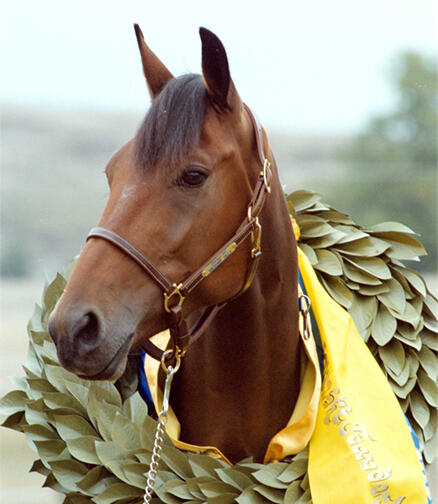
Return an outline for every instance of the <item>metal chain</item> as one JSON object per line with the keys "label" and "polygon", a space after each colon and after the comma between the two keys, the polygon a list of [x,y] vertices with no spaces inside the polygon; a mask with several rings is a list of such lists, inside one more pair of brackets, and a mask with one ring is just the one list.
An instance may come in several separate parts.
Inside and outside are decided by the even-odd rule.
{"label": "metal chain", "polygon": [[161,365],[166,373],[166,377],[163,396],[163,402],[162,409],[158,417],[158,422],[156,430],[153,449],[150,466],[147,475],[147,479],[144,498],[144,504],[150,504],[153,494],[155,482],[157,475],[164,439],[165,427],[168,417],[170,391],[173,378],[180,366],[181,358],[179,349],[177,349],[175,355],[175,365],[167,367],[165,362],[166,358],[174,350],[167,350],[163,355],[161,361]]}

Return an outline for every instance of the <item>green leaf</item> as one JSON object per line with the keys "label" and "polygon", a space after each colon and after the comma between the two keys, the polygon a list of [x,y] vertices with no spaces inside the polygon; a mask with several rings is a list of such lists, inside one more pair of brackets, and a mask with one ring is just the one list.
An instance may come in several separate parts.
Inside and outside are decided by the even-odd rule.
{"label": "green leaf", "polygon": [[43,394],[43,400],[47,407],[55,411],[62,410],[63,413],[70,412],[71,414],[75,414],[79,413],[85,416],[87,413],[85,409],[75,398],[67,394],[62,393],[58,392],[48,393],[47,392]]}
{"label": "green leaf", "polygon": [[429,310],[431,318],[438,319],[438,302],[436,298],[429,293],[427,293],[424,300],[426,305]]}
{"label": "green leaf", "polygon": [[100,460],[96,454],[95,443],[99,438],[92,436],[84,436],[82,437],[74,438],[66,440],[67,447],[72,456],[82,462],[90,464],[100,464]]}
{"label": "green leaf", "polygon": [[336,230],[321,237],[308,239],[306,243],[313,249],[326,249],[331,247],[345,237],[344,233]]}
{"label": "green leaf", "polygon": [[96,439],[100,439],[99,435],[87,420],[81,416],[77,415],[53,415],[54,425],[64,440],[76,439],[85,436],[90,436]]}
{"label": "green leaf", "polygon": [[301,239],[310,238],[315,238],[327,235],[333,232],[334,228],[319,217],[311,215],[302,214],[297,216],[297,222],[300,228],[300,233]]}
{"label": "green leaf", "polygon": [[187,453],[188,460],[194,475],[197,477],[206,476],[212,477],[216,480],[216,470],[226,467],[230,467],[226,463],[214,458],[198,454],[192,453]]}
{"label": "green leaf", "polygon": [[47,425],[46,426],[40,425],[23,425],[23,430],[26,434],[28,438],[34,441],[39,441],[54,440],[58,439],[58,435],[57,435],[56,431]]}
{"label": "green leaf", "polygon": [[193,496],[190,493],[184,481],[177,479],[167,481],[164,485],[160,487],[157,493],[160,498],[166,501],[165,496],[166,493],[169,493],[174,496],[184,500],[184,501],[191,500]]}
{"label": "green leaf", "polygon": [[373,233],[373,235],[385,241],[390,247],[389,249],[385,251],[387,256],[394,259],[405,260],[413,260],[420,256],[426,255],[426,252],[423,246],[414,238],[406,234],[395,232],[384,232],[380,233]]}
{"label": "green leaf", "polygon": [[431,378],[432,380],[436,381],[438,376],[438,357],[427,347],[423,345],[418,355],[419,357],[419,361],[421,366]]}
{"label": "green leaf", "polygon": [[194,476],[191,466],[185,455],[174,447],[169,445],[164,445],[162,451],[162,460],[169,468],[172,471],[177,475],[184,479],[190,478]]}
{"label": "green leaf", "polygon": [[322,195],[318,193],[306,190],[297,190],[287,196],[287,201],[292,204],[296,212],[302,211],[310,208],[313,204],[321,199]]}
{"label": "green leaf", "polygon": [[123,404],[123,411],[127,417],[131,420],[134,425],[140,426],[142,425],[148,413],[146,405],[144,401],[138,392],[129,397]]}
{"label": "green leaf", "polygon": [[94,391],[90,388],[89,396],[88,411],[89,418],[100,434],[102,438],[108,441],[112,440],[111,430],[114,419],[117,415],[121,414],[120,408],[100,399],[98,392]]}
{"label": "green leaf", "polygon": [[307,472],[308,464],[308,457],[296,460],[293,460],[286,468],[283,472],[279,474],[278,479],[282,482],[286,483],[290,483],[295,480],[303,476]]}
{"label": "green leaf", "polygon": [[11,415],[20,411],[24,411],[24,407],[27,401],[27,396],[25,392],[17,390],[15,390],[6,394],[0,401],[0,413],[3,415]]}
{"label": "green leaf", "polygon": [[113,383],[109,381],[90,381],[89,384],[89,395],[96,395],[99,399],[107,404],[115,406],[121,408],[122,404],[121,397],[117,389]]}
{"label": "green leaf", "polygon": [[237,469],[229,468],[224,469],[217,469],[216,472],[222,481],[229,484],[233,486],[237,489],[241,491],[250,486],[254,485],[254,481],[249,477]]}
{"label": "green leaf", "polygon": [[385,367],[386,372],[387,372],[394,381],[400,386],[402,386],[406,384],[410,376],[410,369],[409,360],[407,359],[406,358],[403,368],[400,373],[396,373],[392,371],[390,367]]}
{"label": "green leaf", "polygon": [[130,498],[139,497],[143,495],[143,491],[133,486],[122,483],[117,483],[110,486],[99,495],[93,498],[94,504],[111,504],[115,503],[119,501],[125,501]]}
{"label": "green leaf", "polygon": [[404,312],[400,312],[391,308],[387,303],[387,306],[391,314],[401,321],[408,322],[416,331],[418,328],[421,323],[421,315],[412,305],[410,301],[407,301]]}
{"label": "green leaf", "polygon": [[420,337],[418,336],[413,340],[406,338],[400,334],[396,332],[395,337],[404,345],[406,345],[416,349],[418,351],[421,349],[422,345],[422,341]]}
{"label": "green leaf", "polygon": [[82,380],[82,383],[76,383],[68,381],[65,382],[66,387],[68,392],[82,405],[84,411],[88,404],[89,382],[85,380]]}
{"label": "green leaf", "polygon": [[64,460],[70,457],[66,448],[66,444],[62,440],[56,439],[51,440],[39,441],[34,441],[34,445],[43,463],[48,465],[49,462],[59,460]]}
{"label": "green leaf", "polygon": [[373,338],[379,345],[383,347],[391,340],[395,333],[397,328],[397,321],[390,313],[387,309],[384,304],[380,304],[375,318],[372,324],[371,334]]}
{"label": "green leaf", "polygon": [[102,466],[97,466],[90,470],[84,478],[76,483],[77,486],[84,491],[87,495],[98,496],[103,492],[110,486],[121,482],[113,476],[109,476],[110,473]]}
{"label": "green leaf", "polygon": [[396,311],[402,315],[405,311],[406,307],[406,303],[405,292],[403,288],[399,282],[393,278],[391,278],[385,283],[389,288],[388,292],[380,294],[376,297],[389,308]]}
{"label": "green leaf", "polygon": [[127,417],[122,414],[119,414],[114,417],[114,420],[111,429],[111,437],[114,442],[120,445],[124,448],[128,450],[133,450],[137,449],[140,445],[140,437],[138,427],[131,422]]}
{"label": "green leaf", "polygon": [[115,443],[111,442],[97,442],[96,440],[95,445],[96,453],[102,464],[105,467],[118,478],[122,481],[127,482],[128,481],[122,468],[122,464],[124,460],[126,455],[126,451],[121,447]]}
{"label": "green leaf", "polygon": [[384,222],[371,226],[365,230],[371,233],[382,233],[393,232],[400,233],[417,234],[407,226],[401,223],[397,222]]}
{"label": "green leaf", "polygon": [[295,504],[298,500],[303,494],[303,492],[300,486],[300,482],[298,481],[293,481],[295,482],[291,483],[285,493],[284,500],[284,504]]}
{"label": "green leaf", "polygon": [[332,208],[328,211],[321,212],[321,217],[325,219],[326,221],[336,223],[349,225],[354,223],[347,214],[338,211]]}
{"label": "green leaf", "polygon": [[410,409],[414,418],[423,429],[429,421],[430,414],[428,405],[424,400],[422,396],[415,390],[413,390],[410,395]]}
{"label": "green leaf", "polygon": [[129,483],[136,487],[144,489],[146,484],[146,473],[148,472],[149,466],[145,464],[140,464],[136,462],[126,462],[122,464],[122,469]]}
{"label": "green leaf", "polygon": [[435,433],[433,437],[425,444],[424,454],[425,458],[426,461],[430,464],[434,461],[438,452],[438,431],[435,431]]}
{"label": "green leaf", "polygon": [[353,297],[352,293],[350,290],[339,277],[334,277],[330,276],[320,276],[320,280],[321,280],[325,288],[333,299],[347,309],[351,308]]}
{"label": "green leaf", "polygon": [[355,226],[347,225],[342,225],[338,224],[334,226],[337,231],[342,233],[343,237],[340,238],[338,242],[340,244],[347,243],[364,238],[368,237],[369,235],[360,229]]}
{"label": "green leaf", "polygon": [[411,269],[403,267],[396,265],[392,265],[392,267],[402,274],[413,288],[420,294],[424,297],[426,294],[426,288],[424,280],[418,273]]}
{"label": "green leaf", "polygon": [[432,350],[438,351],[438,336],[434,333],[428,330],[423,330],[421,334],[421,339],[422,337],[423,344],[430,348]]}
{"label": "green leaf", "polygon": [[353,299],[352,304],[349,312],[353,319],[360,333],[361,332],[369,327],[370,327],[376,315],[377,311],[377,301],[375,297],[362,296],[359,294],[353,293]]}
{"label": "green leaf", "polygon": [[411,376],[404,386],[400,386],[396,383],[392,381],[390,381],[391,386],[394,392],[399,398],[406,399],[411,392],[415,386],[416,382],[416,378]]}
{"label": "green leaf", "polygon": [[391,272],[389,268],[385,262],[381,259],[377,257],[359,257],[349,256],[344,259],[365,273],[374,277],[376,277],[382,280],[387,280],[391,278]]}
{"label": "green leaf", "polygon": [[44,307],[47,314],[50,314],[61,295],[62,294],[66,284],[66,280],[58,273],[53,281],[47,288],[44,295],[43,302]]}
{"label": "green leaf", "polygon": [[266,499],[261,496],[261,495],[254,491],[254,489],[257,485],[252,486],[246,489],[236,498],[236,502],[239,504],[266,504]]}
{"label": "green leaf", "polygon": [[316,264],[318,260],[316,254],[313,249],[312,247],[305,243],[299,243],[299,247],[304,253],[309,260],[312,265]]}
{"label": "green leaf", "polygon": [[405,362],[406,357],[404,349],[402,344],[398,340],[393,339],[389,344],[383,347],[379,347],[378,351],[380,356],[386,367],[390,368],[397,376],[402,372]]}
{"label": "green leaf", "polygon": [[224,494],[231,494],[237,497],[237,495],[233,486],[219,480],[207,482],[199,482],[198,485],[201,491],[207,499],[211,499],[220,496]]}
{"label": "green leaf", "polygon": [[49,419],[46,411],[47,409],[42,399],[32,401],[28,401],[25,406],[25,416],[26,420],[29,425],[37,424],[45,426],[48,426],[48,421]]}
{"label": "green leaf", "polygon": [[259,485],[253,488],[257,492],[265,498],[267,502],[271,502],[279,504],[282,504],[283,502],[284,495],[284,491],[267,487],[263,485]]}
{"label": "green leaf", "polygon": [[272,463],[257,471],[252,475],[256,480],[263,484],[273,488],[283,489],[287,488],[288,485],[282,481],[277,478],[283,472],[286,467],[285,463],[276,463]]}
{"label": "green leaf", "polygon": [[374,286],[383,284],[381,283],[383,282],[376,277],[365,272],[359,269],[355,265],[349,264],[346,260],[343,265],[343,268],[345,276],[354,282],[361,284]]}
{"label": "green leaf", "polygon": [[81,480],[87,474],[88,470],[86,466],[77,461],[69,459],[71,460],[62,460],[54,461],[50,462],[50,466],[57,481],[71,492],[74,492],[78,490],[76,483]]}
{"label": "green leaf", "polygon": [[[228,492],[215,497],[212,497],[208,499],[208,503],[211,504],[234,504],[236,501],[237,494],[235,493]],[[192,501],[191,500],[192,504],[198,504],[197,501]]]}
{"label": "green leaf", "polygon": [[368,237],[357,240],[353,242],[339,245],[332,247],[343,255],[355,256],[364,257],[374,257],[379,255],[386,251],[390,246],[389,244],[382,240],[371,237]]}
{"label": "green leaf", "polygon": [[314,267],[318,270],[326,273],[333,276],[338,276],[342,274],[342,264],[338,257],[334,253],[324,249],[319,250],[315,250],[317,258],[317,262]]}
{"label": "green leaf", "polygon": [[376,296],[383,293],[389,292],[389,288],[388,286],[384,284],[378,285],[365,285],[361,284],[359,288],[359,292],[361,295],[370,296]]}
{"label": "green leaf", "polygon": [[433,407],[438,408],[438,387],[437,383],[428,376],[426,372],[420,369],[418,377],[418,384],[422,393],[428,404]]}

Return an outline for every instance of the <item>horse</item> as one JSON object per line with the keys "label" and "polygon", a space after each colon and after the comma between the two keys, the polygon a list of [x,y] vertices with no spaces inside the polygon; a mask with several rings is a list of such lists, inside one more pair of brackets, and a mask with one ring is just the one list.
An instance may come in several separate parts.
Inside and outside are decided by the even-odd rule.
{"label": "horse", "polygon": [[[187,443],[216,446],[233,463],[249,457],[262,461],[269,440],[287,424],[296,403],[300,387],[300,354],[297,247],[291,227],[290,216],[266,132],[242,100],[231,77],[225,48],[217,36],[205,28],[200,29],[202,48],[202,75],[188,74],[175,78],[146,43],[139,25],[134,25],[143,68],[152,103],[136,135],[111,157],[105,171],[110,189],[109,197],[97,228],[92,230],[49,322],[49,330],[62,365],[80,377],[92,380],[118,380],[126,369],[129,356],[144,348],[160,360],[181,358],[180,368],[174,379],[170,401],[181,424],[181,439]],[[151,336],[169,328],[179,344],[171,344],[165,355],[151,344]]]}

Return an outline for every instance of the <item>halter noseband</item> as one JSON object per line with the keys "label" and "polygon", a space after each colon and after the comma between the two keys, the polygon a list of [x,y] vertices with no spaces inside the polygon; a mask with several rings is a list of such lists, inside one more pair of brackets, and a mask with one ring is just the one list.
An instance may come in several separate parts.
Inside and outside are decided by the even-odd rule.
{"label": "halter noseband", "polygon": [[[272,176],[269,162],[264,153],[262,129],[258,120],[251,110],[246,106],[248,112],[252,121],[256,136],[258,153],[263,168],[259,174],[246,216],[231,239],[217,252],[199,268],[179,284],[171,282],[148,260],[146,256],[121,236],[111,230],[101,227],[92,228],[87,237],[87,241],[91,238],[99,238],[104,239],[117,247],[132,259],[163,289],[164,305],[174,352],[166,353],[165,360],[172,360],[176,354],[183,356],[189,347],[205,330],[216,314],[229,300],[221,304],[208,307],[194,325],[189,330],[182,314],[182,305],[185,299],[203,279],[207,277],[221,264],[250,236],[252,240],[251,260],[243,287],[235,297],[246,291],[252,283],[261,253],[261,236],[262,230],[258,217],[262,209],[266,196],[270,191],[270,183]],[[164,352],[150,341],[146,340],[142,345],[143,349],[155,359],[162,360]]]}

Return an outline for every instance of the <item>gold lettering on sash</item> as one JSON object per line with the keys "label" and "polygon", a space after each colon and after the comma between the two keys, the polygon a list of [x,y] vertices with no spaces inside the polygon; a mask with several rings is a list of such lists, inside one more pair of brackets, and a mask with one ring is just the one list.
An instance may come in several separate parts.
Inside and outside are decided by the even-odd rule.
{"label": "gold lettering on sash", "polygon": [[[366,429],[363,423],[356,422],[352,424],[347,423],[343,425],[339,428],[339,434],[342,436],[348,436],[348,434],[358,433],[357,435],[363,437],[367,440],[371,441],[375,441],[369,434]],[[355,444],[351,442],[350,443],[349,438],[351,437],[346,437],[348,444]],[[348,427],[351,427],[348,431]]]}
{"label": "gold lettering on sash", "polygon": [[346,418],[353,413],[352,407],[348,404],[348,400],[345,396],[341,395],[341,390],[333,385],[330,374],[330,364],[328,361],[326,352],[324,352],[324,376],[321,393],[321,406],[325,411],[323,422],[325,426],[339,426],[337,430],[340,437],[345,439],[346,443],[355,459],[359,461],[361,470],[368,473],[367,478],[371,485],[370,490],[370,494],[373,499],[373,504],[383,504],[387,503],[400,504],[407,498],[404,496],[400,496],[393,500],[390,495],[390,484],[389,479],[392,474],[392,469],[379,470],[376,462],[366,445],[367,442],[378,442],[368,432],[364,424],[359,422],[347,422]]}
{"label": "gold lettering on sash", "polygon": [[382,485],[381,483],[379,484],[373,485],[371,488],[371,493],[374,497],[375,496],[386,491],[389,488],[387,483],[383,483]]}
{"label": "gold lettering on sash", "polygon": [[387,479],[389,479],[392,474],[392,470],[388,468],[384,471],[375,471],[369,474],[368,475],[368,480],[371,482],[376,482],[383,481]]}

